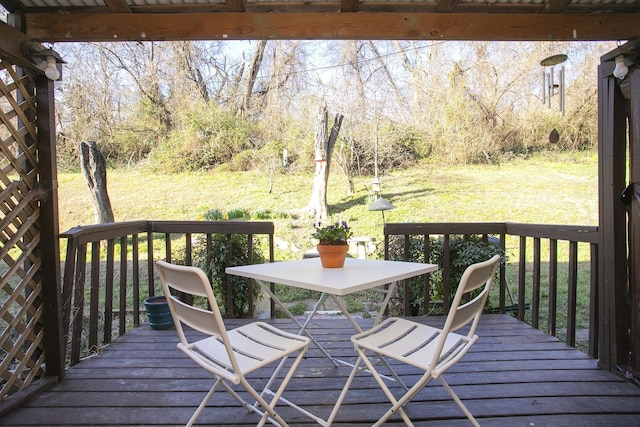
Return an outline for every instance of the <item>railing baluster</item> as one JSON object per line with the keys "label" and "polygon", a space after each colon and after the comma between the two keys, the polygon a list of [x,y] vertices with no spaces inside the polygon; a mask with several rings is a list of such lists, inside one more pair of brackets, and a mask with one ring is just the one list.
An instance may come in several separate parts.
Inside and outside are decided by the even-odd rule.
{"label": "railing baluster", "polygon": [[577,309],[576,304],[577,292],[578,242],[574,241],[570,241],[569,245],[568,280],[567,318],[567,343],[571,346],[575,346],[576,328],[576,317]]}
{"label": "railing baluster", "polygon": [[[429,313],[430,299],[430,273],[426,273],[428,274],[423,275],[424,279],[423,290],[423,315],[427,315]],[[424,262],[429,264],[431,248],[430,235],[425,233],[423,236]]]}
{"label": "railing baluster", "polygon": [[[133,296],[133,301],[140,301],[140,292],[139,269],[139,250],[138,246],[139,242],[138,235],[139,234],[135,233],[132,236],[132,272],[133,290],[132,288]],[[138,326],[140,323],[140,308],[139,304],[133,304],[133,322],[134,326]]]}
{"label": "railing baluster", "polygon": [[[252,317],[254,313],[254,300],[253,296],[254,282],[252,279],[245,279],[248,280],[248,311]],[[254,249],[253,240],[253,234],[248,234],[247,237],[248,264],[253,264],[253,253]]]}
{"label": "railing baluster", "polygon": [[128,254],[127,247],[127,235],[120,237],[120,278],[119,301],[119,335],[124,335],[126,332],[126,322],[127,300],[127,258]]}
{"label": "railing baluster", "polygon": [[112,334],[113,310],[114,279],[115,265],[115,239],[109,239],[107,242],[107,262],[106,269],[105,292],[105,311],[104,316],[105,322],[103,343],[110,343]]}
{"label": "railing baluster", "polygon": [[192,234],[190,233],[185,233],[185,257],[184,261],[185,265],[191,266],[193,264],[192,257]]}
{"label": "railing baluster", "polygon": [[520,320],[524,320],[526,288],[526,252],[527,240],[526,236],[520,236],[519,260],[518,279],[518,299],[517,318]]}
{"label": "railing baluster", "polygon": [[450,282],[451,278],[450,253],[450,234],[445,234],[443,238],[443,304],[443,308],[445,312],[449,310],[451,302]]}
{"label": "railing baluster", "polygon": [[171,234],[169,233],[165,233],[165,258],[166,262],[172,262],[171,246]]}
{"label": "railing baluster", "polygon": [[72,364],[78,363],[80,359],[83,325],[84,299],[84,295],[86,271],[86,257],[87,243],[78,245],[77,255],[75,288],[73,306],[71,313],[72,336],[71,341],[71,352],[70,359]]}
{"label": "railing baluster", "polygon": [[598,307],[599,301],[597,289],[598,283],[598,245],[594,243],[590,243],[590,255],[591,259],[590,264],[590,293],[589,328],[589,339],[588,354],[592,357],[597,359],[599,355],[598,343],[599,339],[599,331],[598,327],[599,323]]}
{"label": "railing baluster", "polygon": [[149,297],[155,296],[154,277],[154,252],[153,237],[154,235],[152,231],[147,231],[147,254],[148,252],[147,260],[148,294]]}
{"label": "railing baluster", "polygon": [[532,326],[537,329],[539,325],[540,292],[540,268],[541,259],[540,248],[540,238],[536,237],[534,241],[533,275],[532,290],[531,313],[532,311]]}
{"label": "railing baluster", "polygon": [[[499,309],[501,313],[505,313],[505,303],[507,282],[506,277],[506,262],[501,262],[499,268],[499,275],[500,279],[499,284]],[[503,232],[500,235],[500,245],[502,253],[505,254],[506,252],[506,236]]]}
{"label": "railing baluster", "polygon": [[206,233],[206,266],[205,270],[208,278],[211,282],[213,279],[213,271],[211,266],[212,258],[212,234],[208,233],[207,235]]}
{"label": "railing baluster", "polygon": [[[229,275],[225,275],[226,302],[226,317],[231,319],[235,318],[235,313],[233,305],[233,290],[231,284],[231,279]],[[232,256],[232,237],[231,233],[226,235],[227,243],[227,257],[226,264],[231,266]]]}
{"label": "railing baluster", "polygon": [[548,314],[548,333],[555,336],[557,332],[557,295],[558,273],[557,260],[558,262],[558,248],[556,239],[550,239],[549,266],[549,288],[548,307],[549,305]]}
{"label": "railing baluster", "polygon": [[72,298],[76,276],[76,264],[78,245],[78,238],[69,238],[67,242],[66,260],[65,262],[63,283],[62,298],[63,320],[63,327],[65,342],[67,342],[71,316],[72,304]]}
{"label": "railing baluster", "polygon": [[[411,303],[410,292],[410,281],[406,279],[402,281],[402,286],[404,298],[403,299],[403,311],[406,315],[411,312],[410,303]],[[411,255],[411,236],[405,234],[404,241],[404,256],[403,258],[405,261],[410,259]]]}
{"label": "railing baluster", "polygon": [[100,252],[101,242],[97,241],[92,243],[91,256],[91,285],[90,289],[89,332],[88,343],[89,349],[95,348],[97,346],[98,324],[99,290],[100,278]]}

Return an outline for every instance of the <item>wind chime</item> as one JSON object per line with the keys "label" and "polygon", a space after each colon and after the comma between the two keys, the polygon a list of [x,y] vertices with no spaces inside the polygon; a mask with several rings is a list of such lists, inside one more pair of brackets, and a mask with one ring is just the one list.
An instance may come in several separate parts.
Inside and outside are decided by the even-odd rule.
{"label": "wind chime", "polygon": [[543,76],[543,93],[542,102],[551,108],[552,100],[553,96],[558,96],[558,108],[564,117],[565,95],[565,67],[561,66],[556,77],[555,66],[562,64],[568,59],[567,55],[563,54],[557,54],[544,59],[539,64],[544,67],[542,78]]}

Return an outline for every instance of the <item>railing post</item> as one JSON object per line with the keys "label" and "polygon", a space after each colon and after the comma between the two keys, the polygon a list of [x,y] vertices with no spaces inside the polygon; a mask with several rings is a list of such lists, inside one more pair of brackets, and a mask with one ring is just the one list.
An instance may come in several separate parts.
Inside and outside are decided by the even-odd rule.
{"label": "railing post", "polygon": [[519,253],[518,280],[518,299],[517,318],[522,321],[524,318],[525,305],[526,287],[526,252],[527,240],[526,236],[520,236]]}
{"label": "railing post", "polygon": [[557,329],[557,324],[556,320],[557,310],[557,298],[558,276],[558,256],[557,239],[550,239],[549,262],[549,292],[548,303],[549,307],[548,312],[548,333],[556,337]]}
{"label": "railing post", "polygon": [[113,299],[115,263],[115,241],[113,238],[107,240],[107,258],[105,289],[105,310],[104,317],[105,321],[103,343],[111,343],[113,314]]}
{"label": "railing post", "polygon": [[569,247],[568,278],[567,315],[567,343],[571,346],[575,346],[576,328],[576,309],[577,287],[578,242],[570,240]]}
{"label": "railing post", "polygon": [[532,293],[531,309],[532,315],[532,326],[537,329],[539,325],[540,294],[540,275],[541,265],[540,267],[541,260],[540,247],[541,245],[540,238],[536,237],[534,240],[534,247],[533,270]]}
{"label": "railing post", "polygon": [[596,359],[598,358],[599,328],[600,314],[598,310],[599,306],[598,281],[599,276],[598,261],[599,257],[598,252],[598,245],[594,243],[590,243],[591,262],[590,293],[591,297],[590,299],[589,334],[589,339],[588,354],[592,357]]}
{"label": "railing post", "polygon": [[72,327],[71,348],[71,353],[70,357],[72,365],[78,363],[80,359],[80,353],[82,338],[83,317],[84,307],[84,298],[86,259],[86,244],[80,244],[77,249],[76,274],[75,286],[73,300],[73,306],[71,310],[71,323]]}
{"label": "railing post", "polygon": [[147,255],[148,289],[148,296],[150,297],[155,296],[155,291],[154,258],[154,251],[153,238],[154,234],[152,230],[147,231],[147,249],[148,257]]}

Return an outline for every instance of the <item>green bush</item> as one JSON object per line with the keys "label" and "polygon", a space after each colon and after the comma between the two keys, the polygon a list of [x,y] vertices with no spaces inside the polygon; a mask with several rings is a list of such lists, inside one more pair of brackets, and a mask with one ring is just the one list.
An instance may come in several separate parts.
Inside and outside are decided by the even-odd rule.
{"label": "green bush", "polygon": [[[251,318],[255,313],[249,312],[249,279],[234,275],[226,275],[225,271],[226,267],[245,265],[249,264],[248,238],[244,235],[232,235],[230,241],[227,235],[221,234],[212,235],[210,252],[207,257],[206,246],[206,240],[197,241],[193,248],[193,264],[212,274],[210,278],[216,299],[222,313],[227,313],[227,295],[226,280],[228,279],[232,294],[232,318]],[[256,264],[265,262],[265,258],[257,241],[253,243],[253,258],[252,263]],[[260,285],[254,284],[253,289],[253,295],[254,305],[262,298]],[[227,261],[231,251],[231,260]]]}
{"label": "green bush", "polygon": [[227,218],[230,220],[234,220],[239,219],[248,220],[252,217],[251,216],[248,210],[241,208],[236,208],[229,210],[227,213]]}
{"label": "green bush", "polygon": [[[430,300],[435,306],[428,308],[424,307],[424,282],[421,276],[411,279],[409,289],[410,313],[403,313],[404,290],[402,286],[398,286],[389,307],[397,315],[417,315],[421,313],[434,314],[443,314],[443,307],[445,283],[442,274],[442,270],[444,266],[444,239],[441,237],[429,239],[429,259],[425,261],[424,240],[423,236],[411,236],[409,244],[409,261],[437,264],[440,270],[430,274],[429,292]],[[448,287],[450,298],[454,296],[463,273],[469,265],[489,259],[496,254],[500,254],[504,261],[505,255],[499,246],[490,241],[484,242],[481,236],[475,235],[469,236],[451,235],[449,242],[450,251],[449,256],[450,266]],[[398,260],[404,260],[404,236],[390,236],[389,259]],[[474,292],[469,297],[475,297]]]}
{"label": "green bush", "polygon": [[158,145],[151,157],[153,164],[161,170],[176,171],[210,169],[223,164],[231,162],[234,156],[243,151],[254,148],[252,141],[252,128],[250,123],[229,110],[224,109],[210,103],[196,103],[187,110],[181,112],[179,125],[174,127],[167,138]]}

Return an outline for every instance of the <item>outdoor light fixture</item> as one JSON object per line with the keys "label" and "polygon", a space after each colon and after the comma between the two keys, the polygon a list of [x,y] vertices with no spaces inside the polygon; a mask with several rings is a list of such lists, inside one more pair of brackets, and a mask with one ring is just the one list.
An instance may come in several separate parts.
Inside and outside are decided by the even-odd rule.
{"label": "outdoor light fixture", "polygon": [[54,81],[60,79],[60,72],[57,67],[57,63],[65,63],[65,61],[61,58],[59,54],[52,49],[43,47],[40,43],[33,41],[24,43],[23,48],[23,52],[26,57],[31,60],[36,67],[45,73],[46,77]]}
{"label": "outdoor light fixture", "polygon": [[613,76],[619,79],[623,79],[628,73],[629,70],[624,61],[624,55],[619,55],[615,57],[615,64],[616,64],[615,68],[613,72]]}
{"label": "outdoor light fixture", "polygon": [[381,211],[382,215],[383,225],[385,222],[384,211],[389,210],[395,209],[395,206],[388,201],[382,197],[378,197],[370,206],[368,209],[370,211]]}
{"label": "outdoor light fixture", "polygon": [[58,80],[60,77],[60,73],[57,68],[56,64],[56,60],[54,56],[50,55],[48,56],[47,57],[47,66],[45,70],[45,75],[51,80]]}
{"label": "outdoor light fixture", "polygon": [[381,182],[377,176],[376,176],[372,182],[371,183],[372,187],[372,191],[373,191],[377,199],[378,196],[379,197],[381,190]]}

